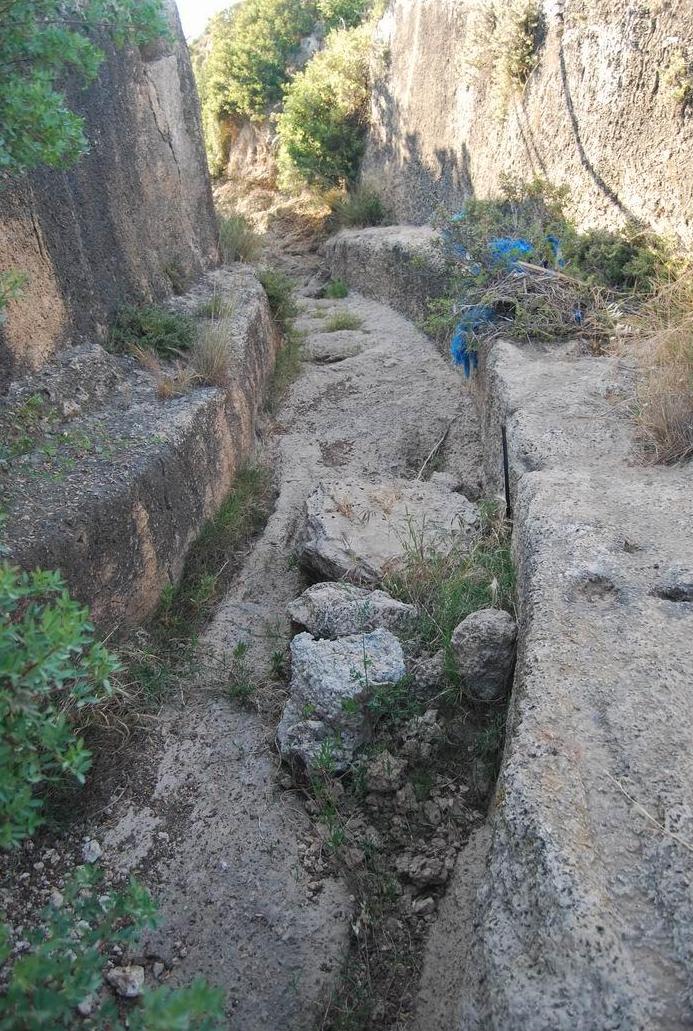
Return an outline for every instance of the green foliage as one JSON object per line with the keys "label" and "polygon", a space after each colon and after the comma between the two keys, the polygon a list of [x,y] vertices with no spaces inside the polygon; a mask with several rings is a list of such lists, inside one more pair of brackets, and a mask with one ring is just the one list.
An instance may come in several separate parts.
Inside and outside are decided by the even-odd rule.
{"label": "green foliage", "polygon": [[352,331],[362,328],[363,320],[359,317],[349,312],[338,312],[326,321],[323,332]]}
{"label": "green foliage", "polygon": [[261,269],[258,274],[261,283],[266,292],[274,320],[283,332],[287,334],[291,327],[292,321],[298,313],[298,308],[294,298],[292,281],[289,277],[280,272],[270,269]]}
{"label": "green foliage", "polygon": [[332,28],[341,26],[348,28],[357,26],[365,17],[370,7],[370,0],[316,0],[316,4],[318,15],[328,28]]}
{"label": "green foliage", "polygon": [[233,649],[228,681],[228,693],[232,699],[242,702],[248,702],[257,691],[258,683],[247,659],[249,647],[246,641],[240,641]]}
{"label": "green foliage", "polygon": [[[146,891],[132,880],[123,891],[104,894],[99,884],[102,874],[95,867],[78,867],[62,891],[63,901],[61,907],[51,906],[43,912],[40,927],[29,935],[31,949],[11,963],[4,994],[0,998],[0,1030],[9,1031],[34,1031],[76,1027],[76,1007],[90,996],[96,1001],[87,1026],[118,1031],[128,1028],[132,1031],[212,1031],[223,1026],[223,993],[198,979],[190,987],[176,990],[165,987],[145,991],[136,1006],[128,1011],[126,1022],[121,1021],[115,999],[101,995],[105,963],[104,946],[127,946],[135,942],[142,928],[155,926],[156,907]],[[7,932],[0,935],[0,963],[10,963]]]}
{"label": "green foliage", "polygon": [[619,232],[604,230],[590,230],[584,233],[567,232],[564,252],[567,268],[586,280],[602,287],[640,292],[650,292],[655,285],[668,277],[672,256],[664,241],[633,223],[629,223]]}
{"label": "green foliage", "polygon": [[269,391],[266,400],[267,410],[271,413],[276,411],[287,392],[290,385],[296,378],[300,370],[302,361],[304,335],[291,327],[284,334],[284,339],[276,357]]}
{"label": "green foliage", "polygon": [[490,78],[494,110],[498,117],[504,118],[511,95],[524,86],[538,62],[538,51],[545,33],[545,21],[542,0],[483,0],[477,13],[477,19],[470,34],[470,63]]}
{"label": "green foliage", "polygon": [[235,214],[230,216],[219,218],[219,241],[223,262],[228,263],[239,261],[250,262],[259,257],[260,249],[260,239],[243,215]]}
{"label": "green foliage", "polygon": [[388,214],[380,196],[376,190],[366,186],[360,186],[348,193],[346,197],[340,199],[333,205],[333,219],[337,227],[345,228],[376,226],[385,224],[388,220]]}
{"label": "green foliage", "polygon": [[161,358],[168,359],[177,357],[191,346],[195,337],[195,323],[191,318],[156,306],[124,306],[115,315],[109,332],[109,348],[117,353],[127,353],[139,348],[153,352]]}
{"label": "green foliage", "polygon": [[277,120],[279,143],[279,181],[282,188],[293,189],[304,183],[325,188],[351,181],[355,178],[363,151],[368,111],[370,33],[362,26],[353,29],[335,30],[327,37],[324,49],[316,54],[301,72],[296,75],[286,89],[283,109]]}
{"label": "green foliage", "polygon": [[8,302],[21,296],[23,289],[27,282],[28,278],[25,274],[17,270],[10,270],[0,275],[0,327],[6,320],[6,309]]}
{"label": "green foliage", "polygon": [[121,46],[127,42],[143,45],[166,33],[167,25],[161,0],[5,0],[0,6],[2,29],[0,36],[0,174],[17,174],[41,165],[65,167],[75,162],[88,149],[83,119],[69,109],[62,87],[67,74],[74,74],[85,83],[93,81],[104,58],[104,52],[92,39],[97,36]]}
{"label": "green foliage", "polygon": [[323,292],[323,297],[331,299],[342,299],[348,296],[349,291],[347,285],[339,279],[329,281]]}
{"label": "green foliage", "polygon": [[230,493],[215,516],[208,522],[189,553],[180,584],[163,595],[153,631],[168,641],[176,638],[187,639],[203,625],[211,609],[238,568],[238,559],[248,542],[264,525],[272,507],[273,496],[271,472],[265,467],[247,465],[239,470]]}
{"label": "green foliage", "polygon": [[512,612],[515,578],[510,549],[510,526],[500,518],[494,503],[488,503],[482,508],[483,522],[481,535],[470,552],[453,550],[443,555],[421,535],[412,534],[407,544],[404,569],[386,580],[386,588],[393,596],[417,607],[420,617],[416,629],[417,636],[432,653],[442,647],[446,651],[448,672],[452,681],[456,679],[454,657],[449,643],[456,625],[473,612],[486,607],[504,608]]}
{"label": "green foliage", "polygon": [[207,39],[198,46],[194,63],[208,140],[220,118],[235,116],[260,120],[272,105],[281,100],[283,86],[287,79],[290,60],[297,50],[302,36],[310,32],[315,22],[316,12],[314,4],[299,0],[246,0],[242,4],[217,16],[210,22]]}
{"label": "green foliage", "polygon": [[688,60],[687,53],[683,48],[677,47],[672,51],[668,62],[662,71],[662,83],[676,104],[683,108],[693,102],[693,61]]}
{"label": "green foliage", "polygon": [[119,665],[102,644],[95,642],[87,611],[71,599],[58,572],[22,572],[4,562],[0,566],[0,830],[0,848],[15,847],[42,823],[42,801],[34,794],[41,786],[56,784],[71,777],[82,783],[90,764],[90,754],[71,726],[70,714],[99,704],[112,693],[111,677]]}

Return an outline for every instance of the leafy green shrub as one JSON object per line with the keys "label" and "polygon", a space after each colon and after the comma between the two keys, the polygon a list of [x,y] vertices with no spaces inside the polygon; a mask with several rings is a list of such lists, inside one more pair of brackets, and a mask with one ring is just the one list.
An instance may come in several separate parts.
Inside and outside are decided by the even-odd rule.
{"label": "leafy green shrub", "polygon": [[229,263],[238,261],[251,262],[259,256],[260,250],[260,239],[243,215],[237,214],[219,218],[219,240],[223,261]]}
{"label": "leafy green shrub", "polygon": [[337,226],[346,228],[376,226],[385,224],[388,219],[388,214],[380,196],[375,189],[365,186],[361,186],[348,193],[346,197],[338,200],[333,207],[333,218]]}
{"label": "leafy green shrub", "polygon": [[16,270],[10,270],[0,275],[0,327],[6,320],[6,309],[8,302],[15,299],[21,295],[23,289],[27,282],[27,275]]}
{"label": "leafy green shrub", "polygon": [[163,359],[175,358],[190,347],[195,337],[195,325],[194,320],[186,316],[155,306],[147,306],[137,307],[128,305],[121,308],[114,317],[109,334],[109,348],[116,353],[127,353],[137,348],[152,351]]}
{"label": "leafy green shrub", "polygon": [[339,279],[329,281],[323,292],[323,297],[331,299],[342,299],[348,296],[349,291],[347,285],[340,279]]}
{"label": "leafy green shrub", "polygon": [[42,800],[35,795],[40,786],[56,784],[71,776],[82,783],[90,765],[90,755],[82,740],[75,735],[70,715],[98,704],[112,694],[111,676],[119,665],[102,644],[95,642],[87,611],[71,599],[58,572],[22,572],[5,562],[0,565],[0,791],[0,848],[15,847],[41,824]]}
{"label": "leafy green shrub", "polygon": [[369,0],[316,0],[318,14],[328,28],[342,26],[347,28],[356,26],[364,19],[371,5]]}
{"label": "leafy green shrub", "polygon": [[316,54],[303,70],[297,74],[286,89],[283,110],[277,119],[279,146],[278,164],[280,185],[286,189],[294,189],[304,183],[325,188],[351,181],[355,178],[363,151],[368,110],[370,33],[362,26],[354,29],[335,30],[327,37],[324,49]]}
{"label": "leafy green shrub", "polygon": [[40,927],[29,935],[31,948],[28,952],[11,961],[7,932],[0,928],[0,964],[10,964],[6,988],[0,999],[0,1028],[16,1031],[37,1031],[41,1028],[70,1029],[82,1023],[77,1016],[77,1007],[91,997],[94,1004],[87,1026],[115,1031],[191,1031],[210,1031],[223,1026],[223,993],[198,979],[189,988],[173,989],[164,986],[144,991],[136,1006],[128,1009],[126,1021],[121,1021],[115,999],[101,995],[105,965],[104,946],[131,945],[143,928],[155,926],[156,908],[146,891],[133,880],[123,892],[103,894],[100,871],[93,867],[78,867],[61,893],[64,899],[59,907],[50,906],[43,913]]}
{"label": "leafy green shrub", "polygon": [[672,258],[666,244],[660,239],[635,224],[628,224],[619,232],[595,229],[582,233],[567,233],[564,249],[564,255],[567,267],[583,278],[600,286],[621,290],[650,291],[652,286],[667,276]]}
{"label": "leafy green shrub", "polygon": [[283,86],[287,80],[289,63],[300,43],[301,38],[312,30],[317,16],[315,4],[301,0],[246,0],[242,4],[217,16],[210,22],[207,39],[199,46],[194,62],[204,116],[217,121],[222,117],[237,116],[252,119],[262,119],[272,105],[281,100]]}
{"label": "leafy green shrub", "polygon": [[294,298],[292,281],[284,274],[271,269],[263,269],[257,274],[266,293],[273,317],[278,326],[286,333],[290,330],[292,321],[298,313],[298,308]]}
{"label": "leafy green shrub", "polygon": [[90,38],[97,33],[103,35],[119,46],[128,41],[143,45],[167,33],[167,23],[161,0],[62,0],[12,0],[1,6],[2,29],[0,39],[0,173],[21,173],[42,164],[57,167],[69,166],[85,153],[88,145],[84,132],[84,119],[70,110],[62,86],[67,72],[76,73],[84,83],[94,81],[105,54]]}

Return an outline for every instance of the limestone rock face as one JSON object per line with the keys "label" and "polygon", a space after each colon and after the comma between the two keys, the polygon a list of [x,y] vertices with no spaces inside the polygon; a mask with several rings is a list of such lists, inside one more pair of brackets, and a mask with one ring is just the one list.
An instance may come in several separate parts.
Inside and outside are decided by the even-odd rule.
{"label": "limestone rock face", "polygon": [[505,611],[491,608],[480,610],[469,615],[454,630],[451,642],[465,687],[472,696],[482,701],[492,701],[502,697],[508,688],[514,662],[517,627],[511,615]]}
{"label": "limestone rock face", "polygon": [[367,703],[374,691],[397,683],[405,674],[404,655],[399,641],[389,631],[379,628],[368,634],[354,634],[335,641],[317,640],[308,633],[298,634],[291,643],[292,672],[291,677],[291,695],[285,707],[277,732],[277,739],[283,758],[300,758],[308,767],[319,763],[329,765],[338,770],[348,767],[356,749],[370,738],[370,725]]}
{"label": "limestone rock face", "polygon": [[293,622],[299,624],[315,637],[337,638],[357,633],[369,632],[380,626],[394,631],[414,622],[417,610],[413,606],[397,601],[385,592],[378,590],[370,591],[351,584],[326,582],[313,585],[288,606],[288,613]]}
{"label": "limestone rock face", "polygon": [[358,583],[376,583],[403,566],[408,549],[424,546],[447,554],[453,546],[464,547],[471,539],[479,518],[478,508],[464,496],[425,482],[398,480],[386,481],[374,485],[357,479],[333,483],[321,482],[306,502],[306,515],[301,544],[301,561],[309,570],[333,579],[345,579]]}

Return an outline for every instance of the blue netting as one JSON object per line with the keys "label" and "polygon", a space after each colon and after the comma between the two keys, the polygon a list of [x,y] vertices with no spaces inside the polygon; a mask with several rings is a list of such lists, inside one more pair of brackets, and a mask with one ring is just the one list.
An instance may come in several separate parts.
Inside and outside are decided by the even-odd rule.
{"label": "blue netting", "polygon": [[534,250],[533,244],[523,238],[505,237],[489,239],[488,250],[494,264],[504,266],[512,270],[516,270],[518,261],[531,255]]}
{"label": "blue netting", "polygon": [[474,334],[478,329],[494,320],[495,314],[493,308],[485,305],[475,305],[467,308],[455,328],[450,347],[450,352],[454,364],[463,367],[466,379],[470,377],[472,371],[478,366],[478,357],[476,346],[469,346],[474,344]]}

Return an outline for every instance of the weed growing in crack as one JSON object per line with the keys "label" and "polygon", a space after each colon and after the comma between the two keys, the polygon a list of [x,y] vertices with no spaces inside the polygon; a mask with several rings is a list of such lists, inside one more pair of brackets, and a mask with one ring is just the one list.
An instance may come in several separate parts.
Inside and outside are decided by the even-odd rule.
{"label": "weed growing in crack", "polygon": [[160,358],[167,360],[175,359],[190,348],[195,338],[195,324],[192,318],[166,309],[154,306],[123,306],[115,315],[111,325],[108,340],[108,348],[116,353],[127,354],[138,348],[153,352]]}
{"label": "weed growing in crack", "polygon": [[336,279],[330,281],[324,289],[322,296],[329,299],[342,299],[347,297],[349,292],[347,285],[340,279]]}
{"label": "weed growing in crack", "polygon": [[231,666],[229,671],[227,688],[230,698],[242,702],[248,702],[256,692],[258,683],[251,669],[247,658],[249,647],[248,642],[241,641],[233,648]]}
{"label": "weed growing in crack", "polygon": [[251,262],[259,258],[261,247],[260,238],[243,215],[235,214],[218,218],[219,232],[219,243],[223,261],[227,264],[239,261],[246,262]]}

